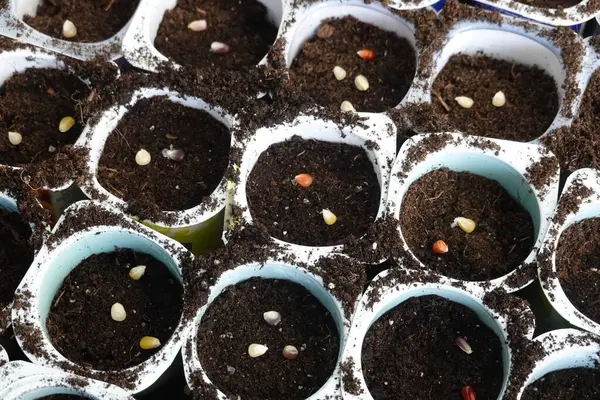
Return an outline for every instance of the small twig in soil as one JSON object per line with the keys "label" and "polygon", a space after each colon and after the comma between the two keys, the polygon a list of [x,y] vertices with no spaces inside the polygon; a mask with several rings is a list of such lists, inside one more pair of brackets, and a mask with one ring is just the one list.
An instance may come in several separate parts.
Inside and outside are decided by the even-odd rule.
{"label": "small twig in soil", "polygon": [[57,307],[57,306],[65,292],[65,290],[63,290],[58,297],[53,306],[53,307]]}
{"label": "small twig in soil", "polygon": [[509,251],[508,254],[513,253],[511,252],[515,249],[516,245],[517,244],[514,244]]}
{"label": "small twig in soil", "polygon": [[426,201],[432,201],[437,199],[444,193],[443,189],[437,196],[433,197],[431,197],[424,200]]}
{"label": "small twig in soil", "polygon": [[109,11],[115,2],[115,0],[110,0],[108,4],[104,9],[105,11]]}
{"label": "small twig in soil", "polygon": [[431,92],[435,95],[437,99],[447,112],[450,112],[450,108],[446,102],[443,99],[439,93],[435,89],[431,89]]}

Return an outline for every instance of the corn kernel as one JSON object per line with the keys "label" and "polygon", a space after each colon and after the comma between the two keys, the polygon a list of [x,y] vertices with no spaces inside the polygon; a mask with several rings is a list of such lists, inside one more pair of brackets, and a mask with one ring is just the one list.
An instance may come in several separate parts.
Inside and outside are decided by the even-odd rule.
{"label": "corn kernel", "polygon": [[148,350],[157,348],[161,346],[160,340],[158,338],[149,336],[144,336],[140,341],[140,348],[144,350]]}

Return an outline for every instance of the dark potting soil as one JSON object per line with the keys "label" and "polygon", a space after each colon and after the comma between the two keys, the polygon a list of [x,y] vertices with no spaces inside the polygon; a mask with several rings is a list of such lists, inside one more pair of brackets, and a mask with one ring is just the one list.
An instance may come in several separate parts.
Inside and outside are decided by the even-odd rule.
{"label": "dark potting soil", "polygon": [[[317,104],[339,110],[342,101],[350,101],[357,111],[368,112],[381,112],[400,103],[406,94],[414,78],[416,69],[416,55],[414,49],[406,39],[398,37],[395,33],[382,30],[375,26],[364,23],[350,16],[339,19],[326,20],[317,30],[316,37],[304,43],[299,53],[293,61],[290,71],[291,80],[294,86],[310,95]],[[363,92],[359,91],[353,82],[358,74],[365,76],[369,83],[369,89]],[[364,49],[373,50],[376,57],[371,61],[367,61],[358,56],[357,52]],[[339,82],[332,72],[335,66],[339,66],[347,72],[346,78]]]}
{"label": "dark potting soil", "polygon": [[[199,335],[199,353],[200,361],[210,380],[222,391],[229,396],[254,400],[279,399],[305,399],[317,391],[329,378],[334,369],[339,349],[339,338],[336,326],[329,312],[313,295],[300,285],[289,281],[255,278],[227,288],[208,308],[202,319]],[[248,346],[253,343],[265,345],[269,348],[265,354],[256,358],[248,356]],[[281,314],[281,322],[276,326],[269,325],[264,319],[263,312],[276,311]],[[296,346],[298,353],[297,359],[288,360],[281,354],[286,345]]]}
{"label": "dark potting soil", "polygon": [[[455,128],[467,134],[526,142],[541,136],[552,123],[559,109],[557,88],[554,79],[543,70],[535,66],[528,66],[483,56],[473,56],[461,54],[451,57],[434,82],[432,92],[432,99],[436,112],[445,115],[451,128]],[[462,108],[454,99],[458,96],[465,96],[475,100],[471,109]],[[502,91],[506,98],[506,104],[501,107],[495,107],[491,100],[498,91]]]}
{"label": "dark potting soil", "polygon": [[561,370],[549,373],[526,388],[521,398],[523,400],[553,400],[557,399],[564,400],[596,400],[600,398],[600,370],[588,368],[572,368],[574,369]]}
{"label": "dark potting soil", "polygon": [[[285,241],[303,245],[317,246],[341,244],[351,236],[361,237],[376,218],[380,199],[380,187],[372,164],[363,148],[346,144],[301,139],[295,136],[290,140],[272,145],[260,156],[249,177],[246,190],[249,206],[253,219],[258,223],[263,225],[272,236]],[[295,183],[295,177],[300,174],[310,174],[313,178],[313,184],[306,189]],[[337,223],[328,226],[323,220],[322,209],[328,209],[337,216]]]}
{"label": "dark potting soil", "polygon": [[556,266],[561,286],[569,299],[575,307],[589,318],[600,323],[600,250],[597,245],[597,240],[600,240],[600,218],[590,218],[572,225],[561,234],[556,252]]}
{"label": "dark potting soil", "polygon": [[27,271],[33,260],[34,256],[34,247],[31,241],[32,237],[32,232],[30,227],[22,218],[19,213],[0,210],[0,309],[7,305],[12,301],[14,292]]}
{"label": "dark potting soil", "polygon": [[[209,196],[220,183],[228,164],[231,137],[227,127],[204,111],[191,108],[172,102],[166,97],[154,97],[141,100],[128,112],[108,138],[99,162],[98,177],[100,184],[114,195],[141,209],[152,209],[157,208],[162,211],[190,209],[201,203],[204,197]],[[162,151],[171,147],[184,151],[183,160],[177,161],[163,156]],[[151,162],[143,167],[135,162],[136,153],[143,148],[151,154]],[[150,218],[154,215],[143,215]]]}
{"label": "dark potting soil", "polygon": [[576,120],[571,127],[563,128],[558,130],[544,139],[544,143],[556,154],[559,159],[561,166],[569,172],[582,168],[600,168],[600,138],[597,133],[597,127],[600,122],[597,115],[600,115],[600,69],[592,75],[585,91],[579,110],[579,114]]}
{"label": "dark potting soil", "polygon": [[[404,398],[425,399],[460,399],[463,386],[472,386],[478,399],[496,400],[501,390],[503,378],[502,345],[497,335],[481,321],[471,309],[438,296],[411,297],[382,316],[371,326],[365,338],[362,351],[362,363],[364,375],[370,392],[375,400]],[[472,354],[467,354],[455,344],[458,337],[463,337],[472,348]]]}
{"label": "dark potting soil", "polygon": [[[90,365],[95,369],[104,370],[123,369],[137,365],[149,358],[161,349],[142,350],[139,344],[142,337],[149,336],[158,338],[163,346],[168,341],[178,324],[182,309],[182,286],[163,263],[148,255],[127,249],[109,253],[95,254],[84,260],[66,277],[53,302],[46,324],[47,330],[53,344],[64,356],[75,363]],[[126,319],[120,323],[111,319],[111,306],[117,302],[121,303],[126,311]],[[134,281],[128,275],[130,268],[141,264],[147,267],[145,273],[140,280]]]}
{"label": "dark potting soil", "polygon": [[[54,69],[42,69],[30,68],[23,72],[14,74],[0,89],[0,163],[15,166],[24,165],[52,158],[57,150],[66,145],[75,143],[83,128],[81,110],[79,104],[85,100],[90,92],[89,88],[78,78],[63,71]],[[62,118],[70,115],[76,120],[75,125],[65,133],[59,132],[59,124]],[[10,143],[8,136],[9,131],[19,132],[22,136],[22,141],[19,145],[15,146]]]}
{"label": "dark potting soil", "polygon": [[531,6],[535,7],[552,9],[556,8],[563,9],[567,8],[572,7],[581,3],[581,0],[518,0],[518,2]]}
{"label": "dark potting soil", "polygon": [[[458,173],[445,168],[441,168],[426,174],[411,185],[404,197],[400,214],[400,221],[402,233],[409,247],[416,257],[433,270],[451,278],[475,281],[488,280],[497,278],[510,272],[526,259],[534,243],[534,229],[531,217],[508,193],[497,181],[466,172]],[[468,235],[458,227],[450,227],[456,217],[470,218],[476,222],[476,229]],[[432,244],[441,239],[448,245],[449,251],[441,255],[432,253]]]}
{"label": "dark potting soil", "polygon": [[82,396],[69,394],[58,394],[54,395],[51,395],[38,398],[37,400],[73,400],[82,399],[86,399],[88,398]]}
{"label": "dark potting soil", "polygon": [[[234,0],[179,0],[175,8],[167,10],[161,23],[154,43],[157,49],[166,56],[183,65],[209,65],[230,70],[255,66],[266,55],[275,40],[278,29],[267,17],[267,9],[262,3],[256,0],[246,0],[242,1]],[[230,46],[230,51],[225,54],[218,54],[210,50],[212,42],[220,42]],[[198,20],[207,20],[207,29],[203,31],[193,31],[187,27],[189,23]]]}
{"label": "dark potting soil", "polygon": [[[23,21],[37,30],[55,38],[85,43],[102,41],[108,39],[118,33],[128,22],[136,10],[139,0],[48,0],[44,0],[39,6],[35,16],[25,15]],[[69,40],[63,36],[63,24],[67,19],[74,23],[77,29],[77,35]]]}

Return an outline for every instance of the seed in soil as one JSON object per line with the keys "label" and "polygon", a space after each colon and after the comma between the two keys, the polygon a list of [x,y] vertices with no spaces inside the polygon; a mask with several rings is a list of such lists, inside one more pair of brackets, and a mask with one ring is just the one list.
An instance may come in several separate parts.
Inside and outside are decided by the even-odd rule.
{"label": "seed in soil", "polygon": [[68,39],[75,37],[77,34],[77,29],[73,22],[69,20],[65,20],[63,24],[63,36]]}
{"label": "seed in soil", "polygon": [[[456,129],[467,134],[526,142],[540,137],[551,125],[559,110],[558,91],[554,78],[538,66],[526,65],[480,55],[471,55],[459,54],[451,57],[435,80],[431,91],[440,95],[441,101],[433,101],[434,111],[448,122],[447,128]],[[490,101],[501,88],[505,98],[512,100],[501,107],[494,106]],[[474,102],[469,109],[452,101],[458,96],[465,96],[466,93]],[[447,104],[449,111],[442,105]]]}
{"label": "seed in soil", "polygon": [[346,101],[343,101],[340,107],[340,110],[343,112],[356,112],[355,108],[354,107],[351,102],[344,100]]}
{"label": "seed in soil", "polygon": [[[412,183],[403,198],[400,213],[400,224],[403,236],[412,253],[431,270],[451,278],[473,281],[491,280],[507,274],[519,266],[527,258],[534,244],[535,232],[531,215],[497,181],[467,172],[457,172],[444,168],[427,173]],[[457,215],[466,216],[476,222],[477,228],[467,235],[462,229],[453,228],[452,224]],[[431,245],[442,237],[450,251],[441,257],[431,251]]]}
{"label": "seed in soil", "polygon": [[68,117],[63,117],[59,123],[59,130],[61,133],[65,133],[69,131],[75,124],[75,121],[73,117],[67,116]]}
{"label": "seed in soil", "polygon": [[438,240],[433,244],[432,248],[432,251],[436,254],[446,254],[449,250],[447,244],[442,240]]}
{"label": "seed in soil", "polygon": [[338,81],[344,80],[347,75],[347,72],[343,68],[339,66],[335,66],[333,70],[334,75]]}
{"label": "seed in soil", "polygon": [[231,47],[226,44],[219,42],[212,42],[210,47],[211,51],[217,54],[225,54],[229,52]]}
{"label": "seed in soil", "polygon": [[248,355],[253,358],[255,358],[259,357],[263,355],[268,351],[268,347],[260,344],[256,344],[254,343],[248,346]]}
{"label": "seed in soil", "polygon": [[144,265],[138,265],[138,266],[131,268],[129,272],[129,277],[134,280],[140,280],[143,276],[147,267]]}
{"label": "seed in soil", "polygon": [[462,107],[466,109],[470,109],[473,105],[474,104],[474,100],[468,97],[464,96],[456,96],[454,100]]}
{"label": "seed in soil", "polygon": [[[226,70],[243,70],[257,65],[266,54],[275,40],[278,29],[268,18],[267,8],[258,0],[249,0],[177,0],[175,7],[165,12],[159,27],[154,43],[155,47],[165,56],[182,65],[195,66],[201,65]],[[197,31],[188,27],[191,21],[197,22],[194,27],[203,28],[202,20],[206,22],[206,30]],[[216,52],[212,42],[227,46]],[[228,55],[223,56],[225,48]]]}
{"label": "seed in soil", "polygon": [[278,325],[281,321],[281,315],[279,312],[275,311],[268,311],[263,314],[265,321],[269,324],[274,326]]}
{"label": "seed in soil", "polygon": [[83,43],[99,42],[109,39],[120,31],[128,22],[136,10],[139,0],[80,0],[76,1],[56,0],[38,2],[39,5],[34,15],[23,15],[24,22],[33,28],[47,35],[60,39],[66,38]]}
{"label": "seed in soil", "polygon": [[[362,368],[368,389],[375,400],[410,399],[423,399],[423,392],[431,399],[459,399],[466,382],[477,391],[479,399],[497,399],[501,390],[504,376],[502,342],[498,336],[468,307],[439,296],[428,295],[409,298],[380,317],[370,328],[365,337],[362,349]],[[478,350],[468,355],[455,344],[457,334],[462,337],[468,335],[470,344]]]}
{"label": "seed in soil", "polygon": [[282,354],[285,358],[289,360],[293,360],[297,358],[298,354],[298,352],[297,348],[291,345],[286,345],[283,350]]}
{"label": "seed in soil", "polygon": [[[59,149],[68,144],[73,144],[78,138],[82,130],[81,117],[86,118],[85,107],[80,107],[89,93],[88,87],[77,77],[61,70],[31,68],[11,76],[0,89],[0,163],[12,166],[20,166],[41,162],[53,157],[52,153],[48,152],[49,145]],[[59,130],[61,118],[65,116],[71,116],[75,118],[75,124],[67,132],[63,133]],[[17,147],[11,144],[8,132],[18,132],[24,139]],[[48,93],[48,85],[51,81],[53,94]],[[84,115],[79,114],[83,109]]]}
{"label": "seed in soil", "polygon": [[476,400],[476,395],[474,389],[470,386],[464,386],[461,391],[461,392],[463,399],[464,400]]}
{"label": "seed in soil", "polygon": [[136,154],[135,159],[136,163],[141,166],[143,166],[148,165],[151,161],[151,157],[150,153],[146,150],[144,149],[140,149]]}
{"label": "seed in soil", "polygon": [[451,229],[457,226],[461,229],[466,233],[471,233],[475,230],[476,226],[476,222],[471,219],[463,217],[459,217],[455,218],[451,225]]}
{"label": "seed in soil", "polygon": [[[357,110],[367,112],[381,112],[400,103],[411,85],[416,72],[416,54],[411,44],[404,37],[399,37],[394,33],[360,21],[352,16],[347,16],[343,18],[324,20],[317,31],[315,36],[304,43],[290,68],[290,79],[294,87],[311,97],[317,104],[336,110],[344,100],[351,102]],[[341,81],[330,73],[335,66],[341,66],[347,73],[347,80]],[[358,90],[354,83],[357,75],[362,75],[370,85],[367,91],[363,81]],[[370,52],[376,55],[371,61],[367,61],[370,57]],[[361,54],[366,55],[367,59],[362,59]]]}
{"label": "seed in soil", "polygon": [[[133,367],[148,359],[161,349],[153,347],[157,342],[149,339],[147,347],[140,339],[145,336],[156,338],[161,344],[169,341],[179,322],[182,310],[183,289],[179,281],[171,272],[168,266],[147,254],[127,249],[120,249],[114,252],[95,254],[85,259],[68,274],[57,292],[46,321],[48,336],[54,347],[66,358],[79,365],[86,365],[99,370],[118,370]],[[116,301],[117,299],[128,312],[125,320],[115,323],[108,311]],[[144,279],[137,281],[128,278],[130,265],[146,265]],[[103,312],[90,312],[90,310],[107,310]]]}
{"label": "seed in soil", "polygon": [[168,158],[174,161],[178,162],[183,160],[184,155],[184,151],[180,149],[173,149],[173,144],[172,146],[171,144],[169,149],[163,149],[162,152],[163,157]]}
{"label": "seed in soil", "polygon": [[16,212],[10,212],[4,209],[0,209],[0,243],[3,243],[0,247],[0,310],[12,301],[14,293],[31,264],[34,257],[34,249],[29,240],[32,234],[30,225]]}
{"label": "seed in soil", "polygon": [[525,389],[521,398],[523,400],[596,400],[600,398],[600,370],[596,368],[572,368],[551,372],[527,386]]}
{"label": "seed in soil", "polygon": [[188,24],[188,29],[197,32],[203,31],[207,29],[207,21],[205,20],[195,20]]}
{"label": "seed in soil", "polygon": [[295,179],[296,183],[302,187],[307,188],[311,186],[313,182],[313,179],[311,175],[307,174],[298,174],[300,175],[296,175]]}
{"label": "seed in soil", "polygon": [[[343,244],[349,236],[360,237],[366,232],[377,216],[381,193],[378,181],[373,165],[362,147],[314,140],[304,140],[296,136],[289,140],[272,145],[260,155],[249,176],[246,190],[250,213],[255,221],[265,227],[271,236],[288,242],[311,246],[321,246]],[[301,188],[290,184],[290,177],[310,170],[314,183],[308,188]],[[337,222],[333,225],[324,224],[323,209],[329,210],[337,216]]]}
{"label": "seed in soil", "polygon": [[570,302],[583,314],[594,321],[600,324],[600,273],[597,268],[600,264],[600,248],[596,245],[600,240],[600,218],[589,218],[571,225],[560,235],[556,253],[556,266],[561,286]]}
{"label": "seed in soil", "polygon": [[159,339],[155,337],[148,336],[144,336],[140,341],[139,345],[142,350],[150,350],[155,349],[161,346],[161,343]]}
{"label": "seed in soil", "polygon": [[375,55],[374,51],[368,49],[364,49],[357,52],[357,55],[364,60],[369,61],[373,61],[375,57]]}
{"label": "seed in soil", "polygon": [[[331,313],[309,292],[301,285],[285,280],[254,278],[226,288],[208,307],[199,325],[197,341],[200,362],[208,377],[226,396],[233,398],[241,397],[246,400],[303,400],[317,392],[333,373],[338,358],[339,346],[339,335]],[[285,360],[281,350],[292,343],[302,343],[305,349],[293,362]],[[263,311],[277,309],[286,319],[275,328],[264,321]],[[253,358],[247,355],[249,343],[260,343],[270,349],[258,358]],[[236,374],[230,375],[228,369],[233,369]]]}
{"label": "seed in soil", "polygon": [[[227,127],[203,110],[187,107],[171,101],[168,97],[162,96],[140,100],[131,108],[108,138],[99,161],[98,176],[99,183],[110,192],[127,202],[135,211],[138,216],[150,219],[161,218],[161,211],[180,210],[190,209],[212,194],[221,181],[229,162],[229,152],[231,137]],[[130,154],[142,148],[152,155],[152,162],[141,169]],[[161,156],[163,149],[170,149],[185,149],[185,155],[181,161],[175,161]],[[166,136],[177,131],[175,138]]]}
{"label": "seed in soil", "polygon": [[457,337],[456,342],[457,346],[463,351],[468,354],[470,354],[472,353],[472,349],[471,347],[466,340],[462,337]]}
{"label": "seed in soil", "polygon": [[494,96],[492,99],[492,104],[496,107],[501,107],[505,105],[506,101],[506,99],[504,94],[502,91],[498,91]]}
{"label": "seed in soil", "polygon": [[15,146],[19,145],[22,141],[22,136],[20,133],[16,132],[9,131],[8,134],[8,138],[10,143]]}
{"label": "seed in soil", "polygon": [[337,219],[336,215],[329,210],[327,209],[323,209],[322,211],[323,219],[326,224],[330,226],[335,224],[337,220]]}
{"label": "seed in soil", "polygon": [[362,75],[357,75],[355,78],[355,84],[356,88],[360,91],[367,91],[369,88],[369,83],[366,77]]}
{"label": "seed in soil", "polygon": [[122,304],[117,302],[112,305],[111,310],[111,317],[114,321],[119,322],[121,322],[125,320],[127,315],[125,310]]}

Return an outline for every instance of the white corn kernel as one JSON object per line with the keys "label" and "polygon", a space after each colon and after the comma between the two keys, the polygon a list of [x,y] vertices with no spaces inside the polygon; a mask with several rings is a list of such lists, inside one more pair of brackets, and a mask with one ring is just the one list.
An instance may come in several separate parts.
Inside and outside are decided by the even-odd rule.
{"label": "white corn kernel", "polygon": [[281,316],[279,312],[275,311],[268,311],[263,314],[263,317],[265,321],[269,324],[274,326],[278,325],[281,321]]}
{"label": "white corn kernel", "polygon": [[187,27],[191,30],[196,32],[203,31],[207,29],[207,21],[205,20],[196,20],[191,22],[190,22]]}
{"label": "white corn kernel", "polygon": [[366,77],[362,75],[357,75],[354,82],[356,87],[359,91],[367,91],[369,88],[369,83]]}
{"label": "white corn kernel", "polygon": [[339,81],[343,80],[347,76],[347,72],[341,67],[339,66],[335,66],[333,70],[334,75],[337,80]]}
{"label": "white corn kernel", "polygon": [[138,280],[142,278],[142,277],[145,273],[146,267],[145,265],[138,265],[138,266],[131,268],[129,272],[129,277],[134,280]]}
{"label": "white corn kernel", "polygon": [[77,29],[73,22],[68,19],[64,21],[63,26],[63,36],[66,38],[72,38],[76,36],[77,34]]}
{"label": "white corn kernel", "polygon": [[472,107],[474,103],[474,100],[468,97],[464,96],[459,96],[454,99],[461,107],[468,109]]}
{"label": "white corn kernel", "polygon": [[340,107],[341,111],[346,112],[354,112],[356,111],[353,105],[348,101],[343,101]]}
{"label": "white corn kernel", "polygon": [[506,102],[506,98],[503,92],[501,91],[499,91],[493,96],[492,103],[495,107],[500,107],[504,106]]}
{"label": "white corn kernel", "polygon": [[117,302],[112,305],[111,310],[111,317],[114,321],[121,322],[125,320],[126,318],[126,312],[122,304]]}
{"label": "white corn kernel", "polygon": [[22,141],[22,136],[21,134],[17,132],[13,132],[9,131],[8,133],[8,137],[9,141],[12,145],[19,145]]}
{"label": "white corn kernel", "polygon": [[474,231],[476,227],[476,222],[471,219],[470,219],[463,217],[456,217],[451,225],[452,229],[453,228],[457,226],[461,228],[464,232],[469,233],[473,232]]}
{"label": "white corn kernel", "polygon": [[250,357],[254,358],[259,357],[263,355],[267,352],[268,348],[268,347],[265,346],[260,344],[251,344],[248,348],[248,353]]}
{"label": "white corn kernel", "polygon": [[144,149],[141,149],[136,153],[135,160],[138,165],[143,166],[147,165],[149,164],[151,160],[151,156],[149,152]]}
{"label": "white corn kernel", "polygon": [[326,224],[331,226],[332,225],[336,223],[337,219],[336,215],[331,212],[331,211],[327,209],[323,209],[322,211],[322,215],[324,220]]}

